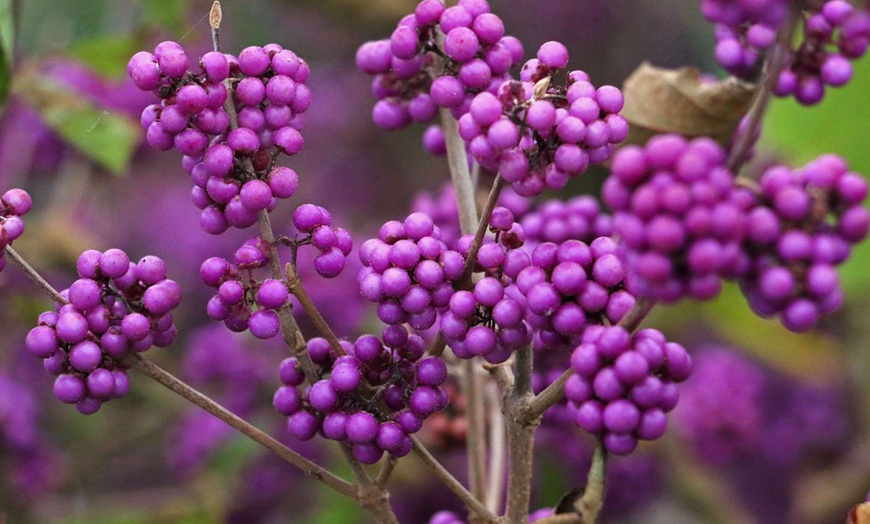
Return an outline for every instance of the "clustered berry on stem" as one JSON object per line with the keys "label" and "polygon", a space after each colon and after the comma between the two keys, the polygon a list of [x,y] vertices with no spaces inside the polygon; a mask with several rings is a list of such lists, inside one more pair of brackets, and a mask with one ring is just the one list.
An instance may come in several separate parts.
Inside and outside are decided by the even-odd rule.
{"label": "clustered berry on stem", "polygon": [[603,200],[615,211],[614,226],[619,239],[623,257],[629,270],[628,289],[635,294],[672,303],[686,296],[699,300],[711,299],[720,292],[722,278],[741,274],[747,265],[746,256],[741,249],[744,216],[753,202],[751,192],[734,184],[734,177],[725,166],[726,155],[723,149],[709,138],[700,138],[689,141],[678,135],[662,135],[650,139],[644,147],[628,146],[620,150],[614,158],[611,175],[602,189]]}
{"label": "clustered berry on stem", "polygon": [[454,283],[463,275],[464,259],[457,251],[450,250],[442,240],[440,231],[429,216],[422,213],[412,213],[402,222],[389,220],[380,228],[379,237],[366,240],[360,247],[359,256],[364,266],[358,276],[361,293],[367,300],[378,303],[377,315],[382,322],[392,325],[407,323],[417,330],[426,330],[437,321],[437,310],[446,307],[454,291]]}
{"label": "clustered berry on stem", "polygon": [[[852,61],[862,57],[866,52],[870,38],[870,10],[856,6],[846,0],[827,0],[800,11],[797,15],[802,25],[802,38],[795,48],[789,40],[785,67],[779,75],[774,93],[781,97],[793,95],[800,104],[815,105],[823,99],[826,87],[840,87],[848,83],[852,76]],[[759,74],[763,55],[770,52],[777,39],[777,32],[785,30],[789,22],[789,10],[796,9],[793,2],[782,0],[751,1],[747,0],[703,0],[700,7],[706,19],[716,24],[716,58],[719,64],[731,74],[741,78],[752,78]]]}
{"label": "clustered berry on stem", "polygon": [[[472,270],[482,275],[469,290],[458,289],[450,298],[447,310],[440,318],[440,329],[456,357],[465,359],[481,356],[493,364],[505,362],[517,350],[526,346],[532,341],[532,328],[525,319],[525,308],[521,297],[511,294],[508,289],[520,270],[529,264],[528,255],[519,250],[523,241],[523,234],[512,213],[504,207],[495,207],[492,213],[489,224],[489,230],[495,233],[495,239],[486,238],[478,250]],[[458,248],[464,259],[468,258],[473,235],[466,235],[460,239]]]}
{"label": "clustered berry on stem", "polygon": [[21,189],[14,188],[5,192],[0,198],[0,271],[2,271],[6,263],[4,255],[6,246],[10,246],[13,242],[23,234],[25,227],[23,216],[30,211],[32,204],[31,198],[27,192]]}
{"label": "clustered berry on stem", "polygon": [[870,214],[863,206],[868,190],[867,183],[861,175],[849,171],[846,162],[837,155],[824,155],[798,170],[792,170],[784,166],[774,166],[766,170],[759,181],[758,203],[747,216],[743,251],[749,256],[748,269],[739,281],[753,311],[762,316],[779,315],[784,325],[792,331],[804,331],[813,327],[821,315],[833,312],[842,305],[844,296],[835,268],[848,258],[851,246],[867,237]]}
{"label": "clustered berry on stem", "polygon": [[555,74],[568,64],[568,50],[559,42],[547,42],[537,51],[538,58],[527,61],[521,73],[521,81],[511,80],[500,85],[496,93],[481,93],[474,98],[467,113],[459,118],[459,134],[466,141],[470,155],[484,168],[499,172],[505,180],[512,183],[515,191],[522,196],[536,196],[546,189],[562,189],[570,178],[583,174],[590,164],[606,162],[612,155],[616,145],[627,138],[628,122],[618,114],[624,103],[622,93],[614,86],[593,87],[584,71],[569,71],[565,85],[556,84]]}
{"label": "clustered berry on stem", "polygon": [[692,365],[689,355],[681,345],[667,341],[659,331],[645,328],[632,336],[620,326],[606,327],[596,326],[585,330],[581,343],[572,353],[571,366],[575,372],[565,385],[565,395],[574,414],[574,421],[581,428],[602,438],[606,450],[618,455],[630,454],[636,448],[638,440],[655,440],[664,434],[667,424],[666,414],[676,406],[679,396],[676,384],[685,381],[691,373]]}
{"label": "clustered berry on stem", "polygon": [[385,328],[381,338],[371,335],[362,335],[353,343],[342,341],[341,348],[345,354],[337,354],[325,339],[313,338],[308,341],[307,351],[313,363],[318,366],[320,379],[300,391],[306,379],[297,357],[289,357],[282,362],[279,371],[283,385],[274,393],[273,404],[277,410],[288,417],[287,428],[292,435],[301,440],[311,439],[318,433],[329,439],[343,442],[351,446],[354,455],[361,463],[370,464],[377,462],[385,452],[395,457],[406,456],[413,446],[409,436],[420,430],[425,419],[446,406],[449,398],[442,385],[447,378],[446,362],[437,357],[424,357],[425,344],[418,335],[408,333],[404,326],[394,325]]}
{"label": "clustered berry on stem", "polygon": [[102,253],[94,250],[85,251],[78,259],[77,267],[80,278],[61,294],[69,303],[55,303],[55,310],[42,313],[35,328],[31,329],[26,338],[26,347],[34,355],[44,360],[45,369],[55,377],[54,394],[61,402],[72,404],[83,414],[94,414],[108,400],[124,396],[130,387],[125,365],[118,360],[131,352],[145,352],[153,346],[168,347],[175,340],[176,330],[171,311],[179,305],[181,297],[180,285],[166,277],[166,266],[159,257],[145,256],[136,264],[121,249],[110,249]]}
{"label": "clustered berry on stem", "polygon": [[[389,39],[366,42],[357,51],[356,62],[359,69],[374,76],[371,92],[379,99],[372,111],[373,121],[381,128],[390,131],[406,127],[413,122],[428,123],[438,115],[438,108],[450,109],[456,119],[467,111],[472,97],[483,90],[493,92],[502,82],[510,79],[509,70],[520,62],[523,52],[522,46],[516,38],[506,35],[502,20],[491,12],[486,0],[462,0],[456,5],[448,8],[439,0],[422,0],[413,13],[403,18]],[[438,126],[431,126],[424,137],[424,147],[433,154],[443,154],[445,150],[443,134]]]}
{"label": "clustered berry on stem", "polygon": [[206,53],[200,60],[198,72],[191,71],[187,55],[178,43],[167,41],[158,45],[152,53],[141,51],[133,56],[128,65],[128,73],[140,89],[153,92],[162,102],[147,107],[142,113],[142,123],[149,145],[161,151],[177,148],[184,156],[182,163],[194,184],[191,196],[194,205],[202,210],[200,224],[207,233],[220,234],[230,227],[245,228],[255,224],[260,210],[273,210],[278,199],[290,198],[298,187],[298,175],[290,168],[275,165],[280,153],[293,156],[301,151],[304,141],[300,132],[304,126],[303,115],[311,103],[311,91],[305,84],[309,74],[308,65],[294,53],[276,44],[246,47],[237,57],[217,52]]}

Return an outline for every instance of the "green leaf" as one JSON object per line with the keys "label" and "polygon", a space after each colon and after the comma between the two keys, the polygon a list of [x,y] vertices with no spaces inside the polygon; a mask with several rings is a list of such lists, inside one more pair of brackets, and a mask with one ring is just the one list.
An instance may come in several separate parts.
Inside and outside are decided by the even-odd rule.
{"label": "green leaf", "polygon": [[12,0],[0,0],[0,112],[2,112],[3,105],[10,91],[12,74],[14,41],[14,24]]}
{"label": "green leaf", "polygon": [[119,175],[125,172],[141,138],[141,131],[138,123],[125,115],[105,110],[58,83],[46,80],[35,73],[25,73],[16,78],[15,92],[26,100],[30,106],[40,114],[45,123],[86,157],[113,173]]}
{"label": "green leaf", "polygon": [[[854,72],[852,81],[843,88],[827,89],[823,102],[814,107],[805,107],[798,104],[791,98],[775,100],[766,116],[762,144],[783,154],[790,165],[798,167],[824,153],[836,153],[847,160],[851,169],[870,179],[870,150],[867,146],[867,138],[870,134],[870,114],[867,103],[867,94],[870,90],[870,60],[853,61]],[[841,279],[848,299],[853,300],[870,290],[870,272],[865,269],[870,266],[870,243],[864,242],[856,247],[849,259],[840,269]]]}
{"label": "green leaf", "polygon": [[89,66],[104,77],[118,77],[126,75],[126,65],[129,59],[139,48],[136,38],[130,35],[101,35],[79,41],[69,49],[69,55]]}

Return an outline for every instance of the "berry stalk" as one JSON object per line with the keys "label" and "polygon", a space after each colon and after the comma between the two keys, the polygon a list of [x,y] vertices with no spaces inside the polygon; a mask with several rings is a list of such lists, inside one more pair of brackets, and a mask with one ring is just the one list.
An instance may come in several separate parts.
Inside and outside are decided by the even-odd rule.
{"label": "berry stalk", "polygon": [[130,353],[119,360],[152,379],[193,404],[208,412],[274,453],[282,459],[300,469],[306,476],[322,482],[342,494],[356,500],[361,500],[356,487],[282,444],[272,437],[231,412],[202,393],[188,385],[152,362],[137,354]]}
{"label": "berry stalk", "polygon": [[765,76],[762,85],[746,118],[748,118],[746,126],[738,128],[737,135],[737,140],[730,153],[727,164],[728,169],[736,175],[748,157],[748,153],[755,141],[764,115],[779,81],[780,75],[787,65],[793,37],[799,13],[792,13],[788,21],[777,34],[777,38],[773,48],[766,58],[764,66]]}
{"label": "berry stalk", "polygon": [[8,244],[5,248],[5,252],[9,257],[34,283],[54,301],[60,303],[66,303],[66,300],[24,259]]}
{"label": "berry stalk", "polygon": [[499,520],[497,516],[483,505],[478,498],[469,491],[448,471],[444,467],[428,450],[416,437],[412,436],[413,448],[414,452],[442,483],[461,499],[472,512],[485,523],[494,523]]}
{"label": "berry stalk", "polygon": [[[476,232],[475,245],[479,246],[488,223],[488,217],[481,217],[479,223],[474,193],[464,143],[459,135],[456,121],[447,109],[441,109],[441,116],[447,150],[449,170],[455,188],[460,220],[460,229],[463,235]],[[469,485],[474,496],[479,502],[486,494],[486,467],[485,463],[486,447],[482,392],[479,376],[472,360],[462,362],[460,383],[467,402],[468,435],[466,442]],[[475,254],[473,246],[466,263],[465,277],[469,277]],[[498,178],[493,187],[488,205],[497,199]],[[497,195],[492,199],[492,192]]]}
{"label": "berry stalk", "polygon": [[347,354],[340,344],[338,339],[326,321],[313,302],[309,294],[304,288],[300,279],[293,268],[292,264],[286,264],[285,269],[287,280],[289,290],[298,300],[316,328],[320,333],[329,343],[332,349],[340,356]]}

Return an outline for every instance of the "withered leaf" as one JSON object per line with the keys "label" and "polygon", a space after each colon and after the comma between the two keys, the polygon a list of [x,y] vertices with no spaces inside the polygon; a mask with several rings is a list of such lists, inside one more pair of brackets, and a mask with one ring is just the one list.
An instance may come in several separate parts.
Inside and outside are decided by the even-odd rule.
{"label": "withered leaf", "polygon": [[629,121],[631,130],[626,143],[643,144],[653,135],[674,132],[688,137],[709,136],[723,144],[728,142],[736,129],[740,120],[749,110],[757,86],[732,78],[719,81],[706,80],[696,68],[687,67],[674,70],[659,68],[643,62],[624,82],[623,89],[625,104],[621,114]]}
{"label": "withered leaf", "polygon": [[870,503],[862,503],[852,508],[847,517],[846,524],[870,524]]}

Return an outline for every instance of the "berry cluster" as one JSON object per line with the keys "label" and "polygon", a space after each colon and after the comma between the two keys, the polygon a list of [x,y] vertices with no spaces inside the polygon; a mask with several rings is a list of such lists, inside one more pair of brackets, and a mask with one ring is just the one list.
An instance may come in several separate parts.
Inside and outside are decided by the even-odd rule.
{"label": "berry cluster", "polygon": [[785,22],[788,14],[788,3],[782,0],[701,0],[701,12],[706,19],[716,25],[715,31],[716,43],[715,55],[718,63],[731,74],[741,77],[750,76],[758,66],[758,60],[761,52],[771,46],[776,38],[776,33]]}
{"label": "berry cluster", "polygon": [[216,295],[210,299],[207,305],[207,313],[212,320],[223,321],[227,328],[234,332],[241,332],[247,329],[257,338],[268,339],[277,335],[280,329],[280,320],[275,310],[284,306],[289,298],[289,291],[284,281],[272,279],[257,280],[252,277],[244,279],[245,270],[251,270],[268,264],[268,257],[258,245],[258,239],[252,239],[236,252],[233,264],[221,257],[212,257],[203,262],[200,271],[201,278],[206,285],[217,289]]}
{"label": "berry cluster", "polygon": [[29,212],[32,206],[32,201],[28,193],[21,189],[14,188],[7,191],[0,198],[0,272],[5,266],[5,247],[12,244],[14,240],[20,237],[24,230],[25,226],[22,216]]}
{"label": "berry cluster", "polygon": [[649,140],[644,147],[626,146],[614,156],[612,171],[602,190],[604,200],[615,212],[614,226],[629,273],[628,288],[632,293],[672,303],[687,295],[698,300],[710,299],[720,293],[722,277],[739,275],[746,267],[746,257],[741,248],[744,215],[754,201],[750,192],[735,185],[734,178],[725,166],[726,154],[718,144],[707,138],[699,138],[689,141],[678,135],[660,135]]}
{"label": "berry cluster", "polygon": [[599,203],[594,197],[587,195],[581,195],[566,201],[554,199],[548,200],[532,211],[523,216],[520,222],[526,237],[524,245],[528,248],[533,248],[543,242],[550,242],[560,244],[568,240],[579,240],[588,244],[594,241],[598,237],[613,235],[613,217],[601,210]]}
{"label": "berry cluster", "polygon": [[581,71],[569,71],[566,85],[556,85],[553,75],[568,64],[568,50],[559,42],[546,42],[538,51],[537,58],[526,62],[521,75],[522,81],[504,82],[495,93],[486,92],[478,94],[472,102],[467,113],[459,119],[459,133],[468,145],[469,152],[482,167],[499,172],[522,196],[536,196],[546,189],[561,189],[570,178],[583,174],[591,163],[600,163],[610,159],[616,145],[627,138],[628,122],[617,113],[622,109],[624,100],[618,88],[611,86],[593,87],[587,74]]}
{"label": "berry cluster", "polygon": [[426,345],[419,336],[411,334],[402,326],[388,326],[380,339],[372,335],[362,335],[354,343],[342,342],[343,355],[339,356],[325,339],[315,338],[308,341],[308,352],[313,363],[320,367],[322,378],[300,392],[298,388],[306,379],[296,356],[282,361],[279,372],[283,384],[274,395],[273,404],[279,412],[289,417],[287,425],[289,432],[300,440],[312,439],[319,431],[325,438],[344,442],[351,446],[355,457],[361,462],[368,464],[377,462],[385,451],[396,457],[408,455],[412,445],[409,435],[419,431],[428,416],[446,407],[449,397],[441,386],[447,378],[446,364],[438,357],[423,357]]}
{"label": "berry cluster", "polygon": [[192,191],[192,201],[201,211],[201,226],[209,233],[220,234],[230,227],[246,228],[256,222],[259,210],[273,210],[277,198],[288,198],[295,193],[298,183],[297,174],[288,168],[274,166],[278,153],[293,155],[301,150],[303,141],[300,131],[304,124],[301,114],[306,111],[311,101],[311,92],[305,84],[309,74],[308,66],[291,51],[283,49],[277,44],[245,48],[238,57],[215,52],[206,53],[200,60],[198,73],[190,72],[188,59],[180,44],[168,41],[157,45],[153,54],[143,51],[134,55],[128,63],[128,73],[140,89],[154,92],[162,101],[143,110],[142,122],[149,145],[159,150],[178,149],[184,156],[183,165],[195,185]]}
{"label": "berry cluster", "polygon": [[803,39],[798,47],[793,53],[789,66],[780,74],[775,92],[779,96],[793,95],[798,102],[805,105],[813,105],[823,100],[825,86],[840,87],[849,82],[852,76],[852,66],[850,61],[860,58],[866,53],[870,36],[870,12],[866,9],[857,8],[845,0],[828,0],[816,10],[806,15],[803,21]]}
{"label": "berry cluster", "polygon": [[863,240],[867,236],[870,213],[862,206],[868,191],[867,182],[859,175],[849,171],[845,161],[836,155],[824,155],[798,171],[775,165],[764,172],[760,180],[759,203],[745,219],[745,250],[750,256],[749,270],[741,280],[741,286],[753,310],[764,317],[779,314],[784,325],[792,331],[804,331],[814,326],[820,315],[834,311],[841,305],[843,298],[835,267],[845,261],[849,254],[851,245]]}
{"label": "berry cluster", "polygon": [[111,249],[102,253],[94,250],[85,251],[78,259],[77,267],[80,278],[62,293],[69,303],[55,305],[56,310],[41,313],[36,327],[27,334],[26,347],[31,353],[43,359],[46,370],[57,377],[54,384],[54,394],[61,402],[72,404],[83,414],[94,414],[105,401],[125,395],[129,387],[129,380],[123,366],[117,360],[129,351],[144,352],[153,346],[167,347],[175,340],[176,330],[171,312],[180,303],[180,288],[176,282],[166,278],[166,266],[160,258],[148,255],[135,264],[120,249]]}
{"label": "berry cluster", "polygon": [[[515,38],[506,35],[502,19],[491,13],[487,0],[463,0],[448,9],[440,0],[422,0],[413,13],[403,18],[389,39],[366,42],[357,51],[356,62],[359,69],[375,76],[371,89],[378,100],[372,111],[374,123],[385,130],[398,130],[413,122],[428,123],[436,117],[439,107],[451,109],[456,119],[465,113],[474,94],[484,91],[493,91],[503,82],[511,79],[508,71],[520,62],[523,53],[522,44]],[[438,127],[432,126],[424,138],[426,149],[434,153],[442,153],[444,138]]]}
{"label": "berry cluster", "polygon": [[[866,53],[870,36],[870,12],[843,0],[827,0],[801,13],[803,37],[796,49],[791,49],[786,68],[779,76],[775,94],[779,96],[793,95],[798,102],[805,105],[812,105],[821,101],[824,95],[825,86],[837,87],[845,85],[852,77],[851,61],[861,57]],[[782,30],[787,20],[789,4],[781,0],[746,1],[701,0],[702,12],[707,19],[716,24],[716,58],[718,63],[731,74],[743,78],[751,78],[759,72],[760,58],[775,43],[777,31]]]}
{"label": "berry cluster", "polygon": [[380,320],[392,326],[408,322],[414,329],[425,330],[432,326],[437,319],[437,309],[446,307],[454,291],[453,282],[461,277],[464,269],[464,259],[458,252],[450,250],[442,240],[440,231],[429,216],[422,213],[412,213],[403,222],[389,221],[381,227],[378,238],[369,239],[361,245],[359,255],[364,267],[358,275],[361,294],[369,301],[378,303],[377,314]]}
{"label": "berry cluster", "polygon": [[[231,331],[240,332],[248,329],[256,338],[269,339],[277,335],[280,329],[280,320],[276,310],[286,305],[289,297],[289,291],[285,281],[268,278],[262,281],[253,278],[253,270],[266,266],[269,262],[266,246],[260,238],[252,238],[245,242],[236,252],[232,263],[221,257],[210,257],[201,265],[200,274],[204,284],[217,289],[217,294],[208,302],[207,311],[210,318],[223,322]],[[345,229],[332,226],[331,214],[324,208],[311,204],[304,204],[295,211],[293,219],[294,225],[305,237],[285,240],[295,250],[304,245],[312,244],[321,252],[314,260],[313,265],[318,274],[326,278],[338,277],[344,267],[346,256],[351,252],[353,244],[351,236]]]}
{"label": "berry cluster", "polygon": [[533,250],[527,266],[520,271],[516,277],[517,290],[525,297],[527,311],[525,317],[528,322],[539,331],[538,336],[545,347],[556,348],[574,344],[571,342],[586,331],[587,326],[618,322],[634,304],[635,297],[624,289],[625,269],[622,262],[616,253],[618,245],[609,237],[600,237],[588,245],[578,240],[568,240],[559,245],[552,243],[542,243]]}
{"label": "berry cluster", "polygon": [[297,230],[309,236],[295,241],[299,245],[309,242],[321,252],[314,259],[313,264],[317,273],[324,278],[333,278],[338,276],[344,268],[346,257],[350,255],[353,245],[353,240],[350,234],[346,229],[332,225],[332,216],[325,208],[312,204],[303,204],[297,208],[292,219]]}
{"label": "berry cluster", "polygon": [[[523,268],[530,263],[528,255],[519,249],[522,245],[522,231],[509,210],[503,207],[496,207],[491,214],[489,226],[496,236],[494,240],[488,239],[480,247],[474,267],[475,272],[482,272],[484,276],[476,282],[471,290],[457,290],[450,298],[448,309],[440,318],[440,330],[456,356],[463,359],[481,356],[491,363],[500,363],[506,361],[514,351],[528,345],[532,339],[531,326],[524,320],[525,310],[522,300],[511,296],[506,292],[506,288]],[[463,257],[468,258],[472,235],[467,235],[460,240],[459,250]]]}
{"label": "berry cluster", "polygon": [[574,421],[581,429],[603,437],[605,447],[614,454],[626,455],[635,450],[638,440],[655,440],[664,434],[667,423],[666,414],[676,406],[679,396],[676,384],[685,381],[691,373],[692,365],[689,355],[681,345],[667,341],[660,332],[652,329],[644,329],[631,336],[624,328],[595,326],[585,330],[581,343],[572,353],[571,366],[575,372],[566,383],[565,394],[574,413]]}

